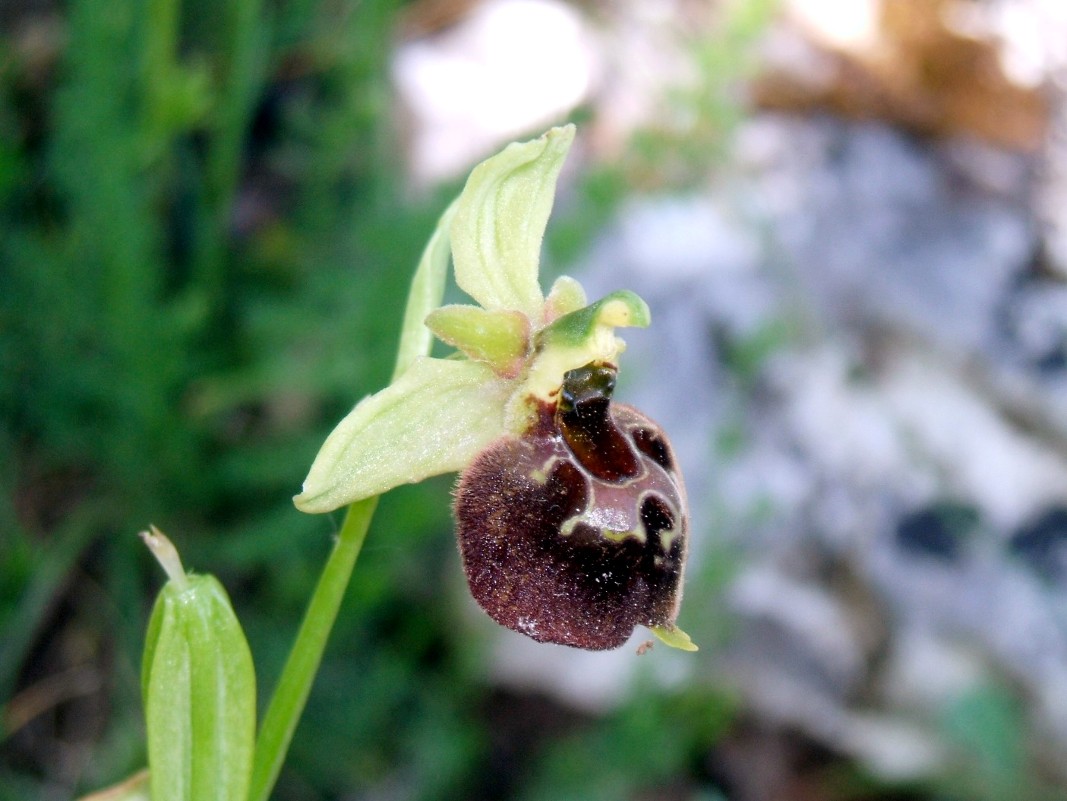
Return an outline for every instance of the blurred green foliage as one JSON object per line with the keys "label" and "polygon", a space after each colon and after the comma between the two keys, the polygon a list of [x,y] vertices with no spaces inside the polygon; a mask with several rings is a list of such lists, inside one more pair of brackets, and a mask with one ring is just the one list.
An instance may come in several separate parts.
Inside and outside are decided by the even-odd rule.
{"label": "blurred green foliage", "polygon": [[717,740],[726,732],[734,712],[731,701],[719,691],[691,687],[684,691],[665,694],[649,686],[640,689],[633,697],[595,727],[575,732],[554,742],[548,750],[541,771],[519,797],[525,801],[609,801],[615,799],[639,797],[659,798],[670,796],[672,785],[677,793],[679,778],[689,776],[706,756],[708,744]]}

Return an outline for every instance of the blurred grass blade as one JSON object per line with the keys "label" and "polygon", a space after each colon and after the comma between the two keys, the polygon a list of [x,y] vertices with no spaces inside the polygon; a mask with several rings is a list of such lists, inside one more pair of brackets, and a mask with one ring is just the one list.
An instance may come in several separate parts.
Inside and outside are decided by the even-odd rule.
{"label": "blurred grass blade", "polygon": [[34,570],[32,580],[8,618],[8,622],[0,631],[0,641],[4,644],[0,650],[0,699],[7,699],[13,690],[16,677],[42,619],[48,611],[59,590],[72,568],[98,531],[97,522],[99,511],[82,508],[64,523],[64,527],[56,536]]}
{"label": "blurred grass blade", "polygon": [[237,0],[219,5],[218,48],[220,52],[220,78],[209,121],[208,149],[205,154],[203,195],[200,210],[203,215],[197,230],[194,266],[198,287],[206,293],[209,306],[214,313],[220,313],[225,289],[225,275],[234,201],[242,167],[242,155],[257,99],[262,89],[265,71],[264,57],[269,37],[261,0]]}

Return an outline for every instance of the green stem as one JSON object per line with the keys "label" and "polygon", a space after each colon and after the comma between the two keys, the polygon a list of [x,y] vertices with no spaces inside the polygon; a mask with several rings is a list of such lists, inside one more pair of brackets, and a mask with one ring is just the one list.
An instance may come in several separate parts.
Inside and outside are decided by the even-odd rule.
{"label": "green stem", "polygon": [[267,801],[273,789],[307,699],[329,636],[377,505],[377,496],[353,504],[349,507],[339,535],[314,592],[306,614],[263,719],[256,744],[249,801]]}
{"label": "green stem", "polygon": [[[317,585],[307,612],[262,721],[256,745],[248,801],[267,801],[277,779],[321,661],[326,644],[378,502],[377,496],[350,504],[337,540]],[[433,337],[422,322],[430,311],[441,304],[449,256],[448,226],[455,207],[450,206],[443,215],[419,262],[409,294],[393,377],[394,381],[421,355],[429,355]]]}

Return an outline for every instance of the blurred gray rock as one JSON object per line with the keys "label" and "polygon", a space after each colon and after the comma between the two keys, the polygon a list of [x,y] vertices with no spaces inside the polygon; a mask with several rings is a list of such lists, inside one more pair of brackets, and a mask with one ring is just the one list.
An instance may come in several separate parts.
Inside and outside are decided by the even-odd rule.
{"label": "blurred gray rock", "polygon": [[[579,277],[595,295],[626,286],[648,299],[656,319],[651,330],[631,333],[623,395],[661,419],[681,455],[693,497],[695,562],[728,540],[738,557],[737,575],[722,599],[737,618],[736,637],[710,661],[731,676],[762,715],[800,728],[892,777],[922,776],[951,757],[940,736],[938,711],[979,687],[1003,681],[1022,688],[1039,728],[1067,756],[1067,586],[1033,564],[1039,549],[1020,559],[1017,533],[1046,509],[1067,503],[1066,286],[1033,270],[1041,245],[1030,201],[1033,165],[1021,157],[969,143],[928,144],[881,126],[769,116],[748,123],[739,135],[738,161],[711,192],[683,198],[639,198],[626,202],[615,226],[600,239]],[[750,366],[739,368],[730,354],[776,326],[791,334]],[[741,428],[740,441],[728,450],[716,446],[725,431]],[[958,526],[937,517],[954,509],[970,510]],[[689,607],[682,623],[719,612]]]}
{"label": "blurred gray rock", "polygon": [[[753,195],[764,198],[781,258],[806,291],[821,322],[837,325],[885,326],[911,331],[944,347],[975,351],[986,348],[994,335],[995,313],[1010,283],[1030,261],[1038,245],[1032,213],[1018,200],[1027,190],[1028,175],[1021,158],[999,153],[1002,159],[1019,163],[983,171],[981,158],[964,161],[954,151],[935,148],[878,124],[849,124],[828,118],[805,122],[773,117],[756,122],[741,137],[742,158],[749,153]],[[988,149],[971,148],[984,156]]]}

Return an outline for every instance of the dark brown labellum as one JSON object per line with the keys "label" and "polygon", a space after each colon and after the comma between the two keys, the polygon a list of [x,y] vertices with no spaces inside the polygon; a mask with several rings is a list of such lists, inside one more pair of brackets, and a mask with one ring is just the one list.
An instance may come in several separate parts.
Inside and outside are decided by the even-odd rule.
{"label": "dark brown labellum", "polygon": [[611,366],[590,365],[567,374],[556,407],[546,405],[537,425],[524,436],[507,435],[494,442],[465,469],[458,486],[455,505],[459,542],[469,586],[477,602],[500,624],[538,640],[597,650],[622,646],[637,625],[671,627],[677,614],[686,551],[688,520],[684,487],[667,437],[655,423],[634,408],[611,402],[616,370]]}

